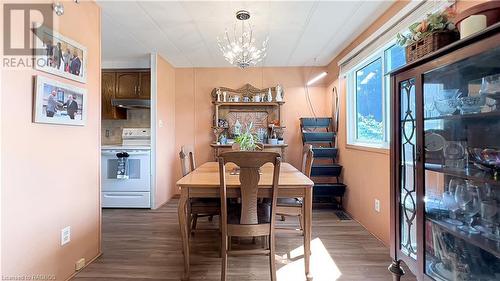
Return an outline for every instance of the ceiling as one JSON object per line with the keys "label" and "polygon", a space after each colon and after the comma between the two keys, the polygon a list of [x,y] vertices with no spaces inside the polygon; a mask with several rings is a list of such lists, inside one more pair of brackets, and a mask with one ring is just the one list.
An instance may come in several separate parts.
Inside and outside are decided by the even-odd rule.
{"label": "ceiling", "polygon": [[175,67],[220,67],[229,66],[222,56],[217,44],[217,37],[223,35],[226,28],[230,29],[234,26],[236,10],[243,9],[251,12],[251,23],[259,45],[267,34],[269,38],[267,58],[261,63],[265,66],[299,66],[326,65],[390,6],[395,0],[375,1],[247,1],[242,2],[228,1],[156,1],[152,2],[136,1],[102,1],[98,4],[102,7],[102,61],[124,61],[145,58],[152,52],[158,52]]}

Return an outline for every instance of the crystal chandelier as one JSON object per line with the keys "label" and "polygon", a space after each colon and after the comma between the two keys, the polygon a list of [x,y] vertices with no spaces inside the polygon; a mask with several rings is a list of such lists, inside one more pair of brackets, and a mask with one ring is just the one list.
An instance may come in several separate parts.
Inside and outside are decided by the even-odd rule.
{"label": "crystal chandelier", "polygon": [[236,22],[234,28],[233,40],[232,42],[226,28],[223,41],[218,38],[217,39],[219,47],[222,52],[225,59],[230,63],[242,69],[251,66],[253,66],[262,61],[266,54],[266,50],[268,38],[264,40],[260,49],[255,47],[255,39],[253,36],[253,32],[249,22],[247,21],[250,17],[250,13],[247,11],[241,10],[236,13],[236,17],[241,23],[241,33],[237,33]]}

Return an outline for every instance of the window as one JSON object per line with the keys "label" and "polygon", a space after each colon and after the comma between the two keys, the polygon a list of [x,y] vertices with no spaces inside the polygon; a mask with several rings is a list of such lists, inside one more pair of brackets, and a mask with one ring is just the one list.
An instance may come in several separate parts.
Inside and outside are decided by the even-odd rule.
{"label": "window", "polygon": [[388,137],[389,119],[389,114],[388,105],[390,93],[390,77],[389,72],[405,64],[406,62],[405,53],[405,49],[398,45],[392,43],[376,51],[374,54],[354,68],[348,73],[347,89],[348,95],[347,103],[348,115],[348,144],[360,146],[379,148],[387,148],[389,141]]}

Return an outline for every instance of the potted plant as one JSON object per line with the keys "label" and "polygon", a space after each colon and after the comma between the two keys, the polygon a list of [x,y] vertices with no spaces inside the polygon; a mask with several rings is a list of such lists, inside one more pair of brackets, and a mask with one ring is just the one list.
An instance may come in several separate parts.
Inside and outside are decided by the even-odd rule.
{"label": "potted plant", "polygon": [[260,142],[259,144],[259,140],[258,135],[252,132],[253,123],[250,123],[250,124],[246,126],[245,132],[242,132],[235,140],[235,141],[239,146],[240,150],[245,151],[254,151],[258,149],[258,148],[262,149]]}
{"label": "potted plant", "polygon": [[407,63],[414,61],[451,43],[458,39],[458,35],[456,27],[452,20],[455,16],[454,10],[449,9],[443,10],[445,11],[428,14],[426,18],[409,26],[409,33],[397,33],[397,43],[406,47],[406,59]]}

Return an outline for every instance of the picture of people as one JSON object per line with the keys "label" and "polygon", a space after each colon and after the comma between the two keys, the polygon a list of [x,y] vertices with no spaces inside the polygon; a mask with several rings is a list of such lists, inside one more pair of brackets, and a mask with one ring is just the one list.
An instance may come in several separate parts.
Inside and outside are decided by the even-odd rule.
{"label": "picture of people", "polygon": [[71,125],[84,125],[86,118],[86,90],[67,84],[62,83],[42,76],[37,76],[36,81],[35,106],[35,122],[40,123],[64,124]]}
{"label": "picture of people", "polygon": [[42,71],[57,75],[84,83],[86,82],[86,65],[87,53],[86,48],[75,42],[63,36],[45,28],[42,27],[37,29],[35,38],[36,54],[36,59],[35,68]]}

